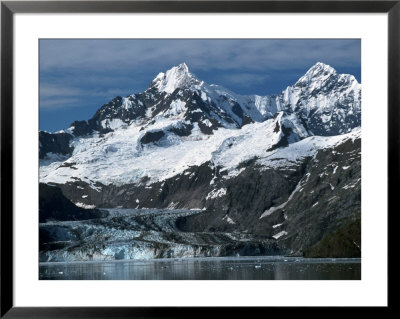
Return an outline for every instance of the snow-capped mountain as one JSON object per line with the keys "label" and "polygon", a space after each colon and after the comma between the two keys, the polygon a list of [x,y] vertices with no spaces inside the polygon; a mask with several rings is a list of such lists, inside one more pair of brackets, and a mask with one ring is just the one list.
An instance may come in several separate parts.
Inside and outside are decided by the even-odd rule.
{"label": "snow-capped mountain", "polygon": [[[189,216],[175,221],[183,231],[249,231],[284,242],[285,249],[301,251],[320,240],[323,232],[309,236],[294,226],[305,222],[296,215],[299,200],[308,204],[300,209],[318,215],[320,202],[324,199],[324,210],[331,215],[331,230],[343,226],[343,221],[356,216],[360,205],[356,192],[351,194],[342,189],[360,190],[361,86],[352,75],[339,74],[331,67],[322,63],[315,64],[294,85],[287,87],[280,95],[240,95],[222,87],[200,81],[183,63],[155,77],[144,92],[116,98],[104,105],[87,121],[74,121],[68,129],[55,133],[39,132],[40,182],[59,187],[67,198],[80,207],[103,207],[204,209],[204,213]],[[326,222],[324,218],[318,217],[317,227]],[[332,164],[326,159],[336,153]],[[340,202],[350,205],[340,208]],[[307,194],[301,192],[308,188]]]}
{"label": "snow-capped mountain", "polygon": [[124,125],[129,125],[133,122],[150,127],[160,120],[174,117],[176,126],[182,134],[189,135],[195,122],[203,134],[210,134],[219,127],[230,128],[237,128],[252,122],[260,122],[273,117],[276,112],[281,111],[297,114],[311,134],[320,135],[332,135],[343,134],[360,125],[361,115],[361,86],[353,76],[344,74],[339,74],[331,67],[322,63],[318,63],[308,70],[294,85],[287,88],[278,96],[238,95],[218,85],[209,85],[198,79],[189,70],[186,64],[182,63],[178,66],[172,68],[165,73],[159,73],[144,92],[124,97],[117,97],[108,103],[102,106],[88,122],[82,121],[73,122],[69,131],[76,136],[90,134],[94,131],[105,133],[112,131]]}
{"label": "snow-capped mountain", "polygon": [[331,67],[322,63],[317,63],[303,76],[292,86],[286,88],[278,98],[278,104],[280,109],[295,112],[305,123],[308,129],[316,135],[336,135],[348,132],[361,125],[361,86],[357,81],[354,76],[346,74],[339,74]]}
{"label": "snow-capped mountain", "polygon": [[219,127],[232,128],[237,128],[245,124],[255,121],[262,121],[273,116],[277,110],[274,106],[273,97],[241,96],[219,86],[207,84],[197,79],[189,70],[186,64],[182,63],[178,66],[172,68],[165,73],[158,74],[145,91],[141,93],[131,95],[127,97],[117,97],[108,103],[102,106],[88,122],[82,121],[72,123],[70,130],[76,137],[96,131],[106,133],[114,130],[124,125],[129,125],[134,123],[150,127],[159,121],[168,118],[174,118],[176,128],[184,135],[189,135],[195,122],[203,134],[210,134]]}

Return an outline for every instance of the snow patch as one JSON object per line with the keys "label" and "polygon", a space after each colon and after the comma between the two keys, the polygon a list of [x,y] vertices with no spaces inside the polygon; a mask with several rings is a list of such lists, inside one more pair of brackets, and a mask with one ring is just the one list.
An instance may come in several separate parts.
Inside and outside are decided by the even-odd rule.
{"label": "snow patch", "polygon": [[223,219],[224,220],[228,222],[230,224],[237,224],[227,215],[225,215]]}
{"label": "snow patch", "polygon": [[101,122],[101,126],[105,129],[110,129],[115,130],[123,126],[124,126],[128,125],[120,119],[106,119],[102,121]]}
{"label": "snow patch", "polygon": [[277,239],[288,234],[286,231],[282,231],[272,236],[273,238]]}
{"label": "snow patch", "polygon": [[93,209],[97,207],[94,205],[90,205],[79,202],[75,203],[76,206],[87,209]]}
{"label": "snow patch", "polygon": [[222,189],[215,190],[215,189],[210,192],[206,197],[206,200],[213,199],[218,197],[222,197],[226,195],[226,188],[220,188]]}
{"label": "snow patch", "polygon": [[175,116],[185,112],[186,110],[186,102],[179,100],[175,100],[170,104],[170,108],[165,112],[166,115]]}
{"label": "snow patch", "polygon": [[301,187],[302,186],[301,181],[296,185],[296,187],[293,191],[288,198],[286,202],[283,203],[278,206],[269,208],[269,209],[264,212],[259,218],[260,219],[270,215],[276,211],[280,209],[283,209],[287,204],[299,190]]}

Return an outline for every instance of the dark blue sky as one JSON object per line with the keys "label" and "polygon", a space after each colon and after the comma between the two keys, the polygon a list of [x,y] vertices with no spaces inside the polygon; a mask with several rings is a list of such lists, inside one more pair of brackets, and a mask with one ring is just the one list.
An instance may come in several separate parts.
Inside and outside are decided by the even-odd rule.
{"label": "dark blue sky", "polygon": [[353,74],[361,83],[361,40],[289,40],[165,40],[47,40],[40,40],[40,130],[57,131],[68,127],[75,120],[87,120],[104,104],[117,95],[124,96],[145,90],[153,78],[160,72],[164,72],[173,66],[186,62],[190,71],[200,79],[210,84],[219,84],[239,94],[276,94],[293,84],[316,62],[323,62],[332,66],[340,73]]}

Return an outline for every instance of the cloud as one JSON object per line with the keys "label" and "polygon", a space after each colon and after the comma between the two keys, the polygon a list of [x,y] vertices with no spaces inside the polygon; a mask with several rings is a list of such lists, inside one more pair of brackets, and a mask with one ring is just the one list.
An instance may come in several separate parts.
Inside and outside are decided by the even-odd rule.
{"label": "cloud", "polygon": [[287,67],[296,68],[310,66],[318,60],[338,66],[360,63],[360,49],[359,40],[40,40],[40,67],[42,71],[56,70],[64,68],[86,70],[93,72],[105,72],[127,70],[152,70],[156,66],[168,68],[185,60],[193,70],[239,70],[244,68],[250,70],[282,69]]}
{"label": "cloud", "polygon": [[59,87],[52,85],[47,85],[45,84],[40,86],[40,93],[41,97],[50,98],[50,97],[65,96],[78,96],[84,94],[85,91],[80,89],[74,88],[63,87]]}
{"label": "cloud", "polygon": [[110,99],[118,95],[125,95],[126,90],[118,88],[108,89],[105,90],[93,88],[79,88],[64,86],[58,86],[54,84],[45,83],[41,83],[40,88],[40,108],[47,109],[58,109],[72,107],[80,107],[85,106],[85,102],[87,99],[94,98],[98,97],[106,99]]}
{"label": "cloud", "polygon": [[252,87],[272,87],[278,91],[291,83],[282,82],[284,77],[292,79],[301,75],[317,61],[325,62],[335,68],[359,68],[361,56],[360,40],[288,39],[273,39],[247,40],[239,39],[191,40],[45,40],[40,40],[40,107],[49,108],[84,106],[89,103],[91,98],[97,97],[96,101],[105,101],[117,95],[126,95],[143,91],[158,73],[182,62],[186,62],[193,73],[210,83],[219,84],[241,92],[256,93],[255,89],[251,92]]}
{"label": "cloud", "polygon": [[50,99],[46,99],[40,100],[40,108],[45,109],[58,109],[68,107],[76,107],[81,106],[79,102],[80,102],[80,98],[72,98],[57,97]]}

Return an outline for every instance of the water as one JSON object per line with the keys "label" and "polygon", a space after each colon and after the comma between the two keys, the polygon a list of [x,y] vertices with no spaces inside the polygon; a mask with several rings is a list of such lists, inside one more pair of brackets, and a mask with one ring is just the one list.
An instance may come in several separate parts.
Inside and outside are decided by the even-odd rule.
{"label": "water", "polygon": [[218,258],[200,258],[143,260],[139,261],[135,260],[119,261],[63,263],[40,263],[39,268],[39,279],[44,280],[361,280],[361,259],[312,259],[292,257],[220,257]]}

